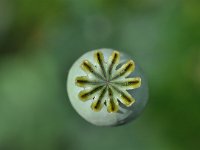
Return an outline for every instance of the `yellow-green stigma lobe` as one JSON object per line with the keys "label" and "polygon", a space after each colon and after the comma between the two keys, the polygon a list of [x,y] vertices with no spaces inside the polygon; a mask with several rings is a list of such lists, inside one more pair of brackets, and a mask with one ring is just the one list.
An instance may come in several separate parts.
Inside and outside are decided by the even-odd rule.
{"label": "yellow-green stigma lobe", "polygon": [[90,100],[91,100],[91,108],[94,112],[98,112],[102,110],[103,106],[107,106],[107,113],[115,113],[119,111],[120,107],[119,102],[128,107],[132,106],[136,100],[132,96],[127,90],[132,90],[141,87],[141,77],[133,77],[129,78],[128,76],[134,71],[135,67],[135,63],[131,60],[129,60],[118,69],[116,69],[119,64],[120,60],[120,53],[117,51],[113,51],[107,62],[104,59],[104,54],[100,51],[95,51],[93,57],[94,55],[95,65],[88,60],[84,60],[81,64],[81,68],[86,74],[86,76],[80,76],[76,77],[75,82],[76,86],[84,88],[83,90],[79,92],[78,96],[80,100],[84,102]]}

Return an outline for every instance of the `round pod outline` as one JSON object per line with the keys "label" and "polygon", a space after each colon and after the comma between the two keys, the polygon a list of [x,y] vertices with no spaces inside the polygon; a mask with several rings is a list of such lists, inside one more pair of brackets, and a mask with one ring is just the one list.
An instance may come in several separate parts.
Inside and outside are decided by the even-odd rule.
{"label": "round pod outline", "polygon": [[123,52],[116,51],[111,49],[104,48],[102,49],[94,50],[87,52],[80,57],[72,66],[68,74],[67,85],[67,90],[70,101],[76,112],[86,120],[91,123],[95,125],[102,126],[115,126],[123,124],[129,122],[135,118],[141,113],[145,106],[148,100],[148,86],[147,81],[140,67],[129,56]]}

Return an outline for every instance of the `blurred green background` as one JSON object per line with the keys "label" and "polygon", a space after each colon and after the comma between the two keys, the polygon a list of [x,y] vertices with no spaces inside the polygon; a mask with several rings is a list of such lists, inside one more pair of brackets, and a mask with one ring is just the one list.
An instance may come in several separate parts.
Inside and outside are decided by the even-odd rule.
{"label": "blurred green background", "polygon": [[[0,0],[0,150],[108,150],[186,150],[190,149],[195,150],[200,150],[200,0],[194,0],[72,0]],[[74,61],[85,52],[90,50],[104,47],[117,49],[126,52],[134,57],[146,73],[149,81],[150,95],[149,102],[143,114],[133,122],[119,127],[96,127],[86,122],[74,111],[69,102],[66,91],[66,80],[68,71]]]}

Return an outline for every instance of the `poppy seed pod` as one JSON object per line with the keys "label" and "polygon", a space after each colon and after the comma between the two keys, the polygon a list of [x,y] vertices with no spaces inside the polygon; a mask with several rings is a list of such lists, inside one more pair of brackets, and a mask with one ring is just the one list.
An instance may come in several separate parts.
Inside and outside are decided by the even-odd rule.
{"label": "poppy seed pod", "polygon": [[148,87],[146,79],[143,73],[138,64],[134,62],[129,55],[125,54],[125,53],[110,49],[100,49],[96,50],[90,51],[81,56],[72,66],[69,72],[67,82],[67,89],[69,98],[72,105],[79,115],[89,122],[95,125],[102,126],[115,126],[119,125],[124,124],[136,118],[141,112],[144,108],[147,102],[148,98]]}

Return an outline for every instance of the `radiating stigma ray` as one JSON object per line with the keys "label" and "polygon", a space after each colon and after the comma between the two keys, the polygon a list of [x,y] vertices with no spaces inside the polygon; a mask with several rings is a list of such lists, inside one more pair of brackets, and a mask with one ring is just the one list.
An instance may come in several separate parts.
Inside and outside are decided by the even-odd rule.
{"label": "radiating stigma ray", "polygon": [[[134,70],[135,69],[135,65],[133,61],[131,60],[128,61],[124,64],[118,69],[116,71],[116,68],[119,63],[120,59],[120,53],[116,51],[113,51],[111,55],[108,59],[107,63],[105,62],[103,53],[100,51],[96,51],[94,54],[94,59],[97,65],[97,67],[94,66],[90,61],[86,60],[83,61],[81,65],[82,70],[88,75],[86,76],[82,76],[76,77],[75,82],[77,86],[85,88],[85,89],[79,92],[79,99],[83,101],[92,100],[91,108],[94,112],[98,112],[102,110],[103,106],[103,104],[105,104],[109,113],[113,113],[118,112],[119,108],[119,104],[118,101],[119,101],[126,106],[129,107],[135,102],[135,99],[131,96],[127,90],[132,90],[140,87],[141,85],[141,78],[139,77],[132,78],[127,78]],[[90,75],[92,76],[87,76]]]}

